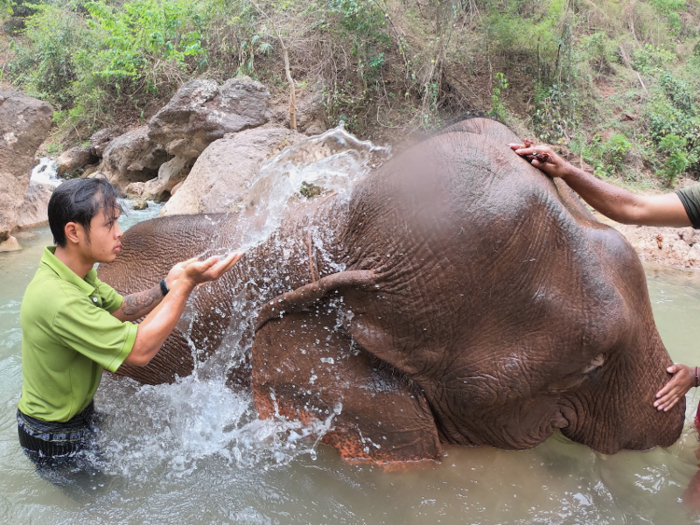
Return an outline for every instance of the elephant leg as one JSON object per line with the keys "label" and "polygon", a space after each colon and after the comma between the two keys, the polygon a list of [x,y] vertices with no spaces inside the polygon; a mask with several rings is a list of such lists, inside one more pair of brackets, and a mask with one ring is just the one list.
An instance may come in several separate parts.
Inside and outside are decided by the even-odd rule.
{"label": "elephant leg", "polygon": [[327,299],[312,305],[308,311],[286,313],[280,318],[270,318],[256,334],[252,352],[252,388],[255,405],[261,418],[269,418],[278,414],[307,423],[312,420],[325,420],[335,413],[332,428],[321,441],[333,446],[344,460],[355,462],[367,462],[388,466],[399,463],[427,460],[440,461],[442,451],[433,416],[422,392],[399,371],[379,360],[353,343],[349,336],[338,328],[338,312]]}

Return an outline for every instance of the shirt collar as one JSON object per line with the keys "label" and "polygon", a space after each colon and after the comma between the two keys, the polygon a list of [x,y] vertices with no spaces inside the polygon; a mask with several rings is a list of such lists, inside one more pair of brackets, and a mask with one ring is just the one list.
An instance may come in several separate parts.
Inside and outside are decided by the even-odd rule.
{"label": "shirt collar", "polygon": [[55,256],[56,246],[47,246],[44,250],[39,266],[45,266],[56,274],[59,278],[76,286],[87,295],[92,294],[96,288],[96,282],[97,274],[94,268],[88,271],[84,279],[82,279]]}

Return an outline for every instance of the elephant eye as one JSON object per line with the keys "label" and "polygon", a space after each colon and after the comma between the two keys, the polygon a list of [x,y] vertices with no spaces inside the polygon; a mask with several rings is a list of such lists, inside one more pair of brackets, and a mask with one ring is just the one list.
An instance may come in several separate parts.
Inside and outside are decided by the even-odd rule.
{"label": "elephant eye", "polygon": [[605,358],[604,354],[599,354],[587,365],[582,369],[582,374],[588,374],[596,369],[601,367],[605,362]]}

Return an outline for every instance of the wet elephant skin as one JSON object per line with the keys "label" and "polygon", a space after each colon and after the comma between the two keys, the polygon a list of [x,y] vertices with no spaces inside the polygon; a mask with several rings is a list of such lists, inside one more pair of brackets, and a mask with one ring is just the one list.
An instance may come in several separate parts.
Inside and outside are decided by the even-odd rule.
{"label": "wet elephant skin", "polygon": [[[239,358],[238,376],[247,376],[261,417],[333,418],[333,429],[324,437],[345,459],[385,463],[441,458],[441,443],[523,449],[535,446],[557,431],[602,453],[670,445],[681,435],[685,403],[664,414],[652,408],[654,393],[669,379],[665,369],[671,362],[654,325],[643,269],[632,247],[613,229],[597,222],[564,184],[550,180],[506,146],[519,140],[505,127],[492,121],[476,118],[457,125],[399,155],[358,183],[348,203],[334,195],[291,206],[278,231],[266,242],[248,253],[226,279],[195,292],[189,321],[139,377],[134,370],[124,371],[144,382],[169,381],[191,371],[195,359],[182,340],[186,332],[199,350],[198,359],[233,350],[226,340],[234,336],[236,347],[250,349]],[[139,224],[124,235],[122,257],[100,268],[100,276],[124,293],[155,284],[173,263],[235,237],[236,216],[175,216]]]}

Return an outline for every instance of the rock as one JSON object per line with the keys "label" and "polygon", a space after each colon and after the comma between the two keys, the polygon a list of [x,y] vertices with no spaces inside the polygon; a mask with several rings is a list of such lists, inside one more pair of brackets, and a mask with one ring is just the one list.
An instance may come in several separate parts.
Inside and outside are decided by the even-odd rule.
{"label": "rock", "polygon": [[181,157],[176,157],[165,163],[159,168],[158,177],[144,183],[138,182],[129,184],[124,191],[128,195],[161,202],[170,198],[172,188],[177,184],[184,181],[191,170],[195,160]]}
{"label": "rock", "polygon": [[[304,133],[308,136],[321,134],[328,130],[326,119],[326,110],[324,104],[322,91],[319,85],[319,87],[302,91],[298,94],[296,106],[296,112],[297,130]],[[289,102],[285,97],[285,101],[277,104],[272,110],[272,119],[278,124],[286,127],[290,127],[289,112]]]}
{"label": "rock", "polygon": [[98,162],[99,158],[94,155],[90,146],[84,147],[73,147],[62,154],[57,160],[57,176],[73,175],[82,170],[87,166]]}
{"label": "rock", "polygon": [[104,152],[102,167],[110,182],[122,190],[131,182],[145,182],[155,177],[160,166],[169,160],[169,156],[162,146],[151,141],[148,137],[148,126],[143,126],[135,130],[127,132],[110,142]]}
{"label": "rock", "polygon": [[90,147],[93,155],[97,157],[102,158],[107,147],[114,139],[122,135],[125,132],[120,128],[104,128],[94,133],[90,138]]}
{"label": "rock", "polygon": [[169,154],[187,158],[197,158],[209,144],[221,138],[226,134],[260,126],[267,122],[267,106],[270,95],[263,85],[245,76],[241,76],[229,80],[219,87],[214,80],[197,79],[189,81],[182,86],[165,107],[153,116],[149,122],[149,138],[154,142],[164,145]]}
{"label": "rock", "polygon": [[31,182],[24,201],[17,211],[17,228],[27,228],[47,224],[48,220],[47,210],[49,201],[54,189],[53,187],[35,182]]}
{"label": "rock", "polygon": [[142,199],[137,199],[133,201],[131,205],[131,209],[136,210],[143,210],[148,208],[148,203],[146,200]]}
{"label": "rock", "polygon": [[91,176],[99,171],[99,165],[95,164],[86,167],[83,171],[81,175],[81,177],[86,178],[95,178]]}
{"label": "rock", "polygon": [[687,227],[679,231],[678,235],[688,246],[692,246],[696,244],[698,240],[695,229],[691,227]]}
{"label": "rock", "polygon": [[669,227],[661,227],[626,225],[617,223],[595,212],[595,217],[601,222],[614,227],[629,241],[643,262],[680,268],[700,268],[700,244],[695,242],[696,231],[689,227],[681,229]]}
{"label": "rock", "polygon": [[38,237],[38,234],[28,231],[18,231],[12,234],[14,235],[12,236],[19,240],[29,240]]}
{"label": "rock", "polygon": [[46,139],[51,126],[53,111],[49,104],[14,91],[0,89],[0,241],[6,240],[16,225],[16,213],[18,208],[24,201],[29,186],[31,171],[34,165],[34,155],[41,143]]}
{"label": "rock", "polygon": [[5,252],[18,251],[22,249],[22,247],[14,236],[7,236],[9,237],[0,243],[0,253]]}
{"label": "rock", "polygon": [[171,189],[171,196],[174,196],[177,191],[183,186],[184,182],[185,181],[182,181],[178,183]]}
{"label": "rock", "polygon": [[104,179],[108,180],[109,178],[104,172],[100,171],[96,171],[88,175],[86,175],[86,178],[93,178]]}
{"label": "rock", "polygon": [[197,160],[186,180],[164,207],[161,215],[225,212],[233,210],[246,199],[248,192],[247,184],[258,172],[261,164],[268,158],[276,154],[285,147],[305,140],[304,136],[291,130],[277,127],[263,127],[228,135],[210,145]]}
{"label": "rock", "polygon": [[319,135],[323,133],[327,130],[326,126],[322,123],[318,121],[315,121],[309,125],[303,132],[308,136],[314,136]]}

